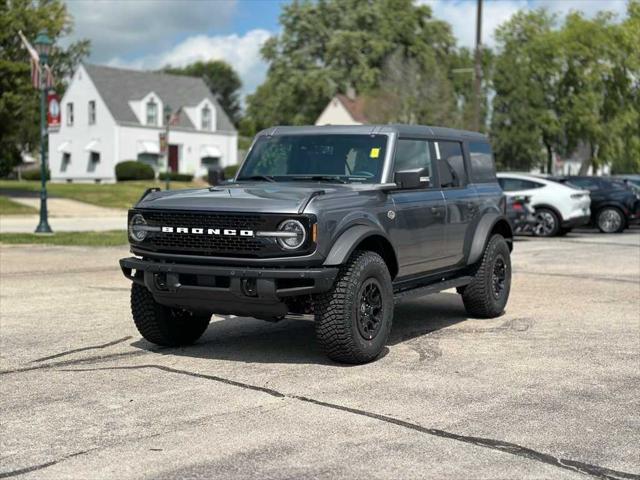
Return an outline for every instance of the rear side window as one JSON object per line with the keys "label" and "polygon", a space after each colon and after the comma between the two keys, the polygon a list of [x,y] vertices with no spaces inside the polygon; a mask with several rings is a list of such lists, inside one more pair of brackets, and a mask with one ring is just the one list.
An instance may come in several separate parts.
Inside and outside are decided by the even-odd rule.
{"label": "rear side window", "polygon": [[[453,181],[443,184],[441,177],[441,188],[449,186],[455,187],[464,186],[467,182],[467,174],[465,168],[461,142],[441,141],[433,142],[436,158],[438,165],[439,172],[446,173],[447,170],[451,175]],[[442,178],[445,175],[440,174]]]}
{"label": "rear side window", "polygon": [[470,142],[469,144],[471,171],[472,180],[476,183],[491,183],[496,181],[495,167],[492,150],[489,144],[485,142]]}
{"label": "rear side window", "polygon": [[427,141],[423,140],[399,139],[396,146],[394,171],[412,170],[421,168],[428,172],[428,176],[432,177],[432,172],[431,157]]}
{"label": "rear side window", "polygon": [[537,182],[521,179],[515,178],[499,178],[498,181],[502,189],[507,192],[536,189],[545,185]]}

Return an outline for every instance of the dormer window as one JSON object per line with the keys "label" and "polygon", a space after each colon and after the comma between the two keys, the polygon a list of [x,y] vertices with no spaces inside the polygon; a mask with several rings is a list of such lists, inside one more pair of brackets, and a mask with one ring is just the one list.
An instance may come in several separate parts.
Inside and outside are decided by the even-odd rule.
{"label": "dormer window", "polygon": [[202,108],[201,117],[201,129],[203,130],[210,131],[212,126],[211,117],[211,110],[208,105],[206,105]]}
{"label": "dormer window", "polygon": [[154,99],[150,99],[146,106],[146,125],[158,126],[158,111],[157,104]]}

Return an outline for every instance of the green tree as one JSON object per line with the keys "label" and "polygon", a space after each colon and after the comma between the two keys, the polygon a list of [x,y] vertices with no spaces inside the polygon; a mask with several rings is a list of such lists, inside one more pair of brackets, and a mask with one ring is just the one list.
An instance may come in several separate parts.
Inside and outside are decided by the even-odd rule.
{"label": "green tree", "polygon": [[[0,0],[0,177],[8,174],[14,166],[20,162],[20,156],[23,151],[34,151],[39,145],[39,91],[33,88],[31,81],[29,56],[17,34],[20,29],[32,43],[39,31],[45,31],[55,42],[71,33],[73,24],[63,2],[59,0]],[[68,78],[78,64],[89,53],[89,42],[85,40],[73,43],[66,48],[55,45],[49,60],[57,82],[56,89],[59,93],[63,93]]]}
{"label": "green tree", "polygon": [[239,90],[242,86],[241,80],[235,70],[226,62],[218,60],[204,62],[198,61],[184,67],[174,67],[168,66],[164,68],[165,72],[174,74],[198,77],[203,79],[212,93],[235,125],[238,125],[241,114],[241,110]]}
{"label": "green tree", "polygon": [[615,171],[638,171],[640,159],[640,71],[638,49],[640,42],[640,1],[629,1],[627,16],[619,23],[611,13],[600,13],[590,20],[577,12],[570,13],[561,25],[545,11],[520,12],[499,28],[496,34],[499,53],[496,59],[493,82],[495,93],[493,104],[492,135],[498,161],[502,167],[528,169],[534,166],[546,164],[547,171],[552,171],[553,152],[566,156],[582,151],[587,151],[579,173],[586,174],[590,166],[599,167],[607,163]]}
{"label": "green tree", "polygon": [[383,68],[391,55],[399,49],[405,57],[421,67],[439,63],[445,72],[449,56],[456,48],[449,24],[434,19],[429,6],[416,6],[412,0],[295,0],[284,7],[280,20],[282,33],[266,42],[262,50],[263,57],[270,64],[266,80],[247,100],[247,117],[243,125],[246,133],[275,124],[312,124],[334,93],[353,88],[360,94],[376,89],[379,85]]}
{"label": "green tree", "polygon": [[528,170],[532,167],[551,163],[553,156],[553,147],[557,145],[561,130],[557,114],[559,63],[555,50],[557,43],[556,34],[554,30],[555,18],[543,10],[527,12],[520,11],[497,29],[496,34],[498,52],[493,71],[493,87],[495,91],[491,131],[497,162],[501,168]]}

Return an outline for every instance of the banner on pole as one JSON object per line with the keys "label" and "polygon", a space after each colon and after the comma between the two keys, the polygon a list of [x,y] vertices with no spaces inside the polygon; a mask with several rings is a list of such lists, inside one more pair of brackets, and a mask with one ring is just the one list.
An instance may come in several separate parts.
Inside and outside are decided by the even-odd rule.
{"label": "banner on pole", "polygon": [[53,91],[49,91],[47,94],[47,123],[49,131],[57,131],[60,127],[61,116],[59,98],[57,94]]}
{"label": "banner on pole", "polygon": [[159,132],[159,140],[160,154],[162,155],[166,155],[167,151],[167,136],[165,132],[161,132],[160,134]]}

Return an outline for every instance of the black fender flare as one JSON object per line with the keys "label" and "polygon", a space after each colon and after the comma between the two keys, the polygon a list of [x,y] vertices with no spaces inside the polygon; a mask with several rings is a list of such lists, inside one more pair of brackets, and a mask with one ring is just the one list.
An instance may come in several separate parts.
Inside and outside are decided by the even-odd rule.
{"label": "black fender flare", "polygon": [[513,237],[511,226],[507,219],[504,215],[493,212],[489,212],[482,216],[476,227],[467,258],[467,265],[471,265],[480,260],[491,233],[495,226],[500,222],[502,223],[501,228],[508,228],[507,242],[511,242]]}
{"label": "black fender flare", "polygon": [[327,266],[343,265],[351,255],[359,243],[369,237],[376,236],[382,237],[392,246],[394,255],[397,262],[397,256],[392,244],[385,233],[381,230],[369,225],[356,224],[348,228],[342,233],[338,237],[331,248],[323,264]]}

